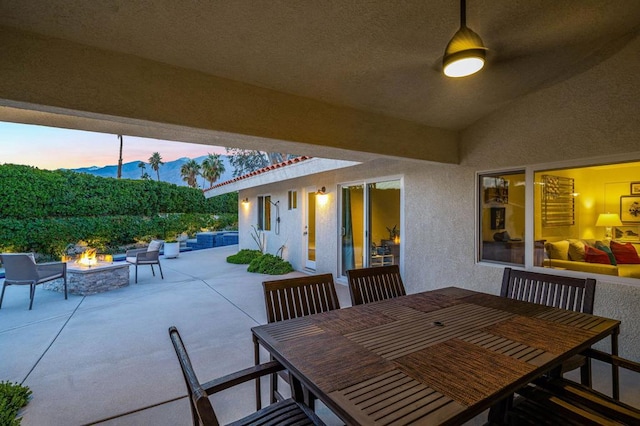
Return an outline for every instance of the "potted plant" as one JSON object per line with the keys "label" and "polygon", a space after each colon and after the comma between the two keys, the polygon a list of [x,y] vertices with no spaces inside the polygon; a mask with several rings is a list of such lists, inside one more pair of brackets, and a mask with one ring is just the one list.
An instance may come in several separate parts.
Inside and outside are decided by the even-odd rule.
{"label": "potted plant", "polygon": [[180,253],[180,244],[175,234],[172,234],[165,237],[164,246],[164,258],[177,258]]}

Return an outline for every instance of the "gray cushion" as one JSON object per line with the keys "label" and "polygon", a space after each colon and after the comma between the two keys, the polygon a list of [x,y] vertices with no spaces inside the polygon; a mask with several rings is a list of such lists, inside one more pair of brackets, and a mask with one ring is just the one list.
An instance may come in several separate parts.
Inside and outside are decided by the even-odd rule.
{"label": "gray cushion", "polygon": [[152,240],[149,245],[147,249],[147,251],[159,251],[163,243],[163,241],[159,240]]}

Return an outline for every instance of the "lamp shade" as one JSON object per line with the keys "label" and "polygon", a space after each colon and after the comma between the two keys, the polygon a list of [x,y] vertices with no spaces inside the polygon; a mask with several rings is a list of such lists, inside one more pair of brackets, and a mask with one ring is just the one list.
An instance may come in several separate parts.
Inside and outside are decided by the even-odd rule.
{"label": "lamp shade", "polygon": [[475,73],[483,68],[485,61],[486,50],[480,37],[473,31],[464,25],[459,29],[455,34],[445,49],[445,54],[443,58],[443,71],[446,76],[451,77],[464,77]]}
{"label": "lamp shade", "polygon": [[619,226],[623,225],[620,219],[618,214],[605,213],[607,214],[600,214],[595,225],[596,226],[608,227]]}

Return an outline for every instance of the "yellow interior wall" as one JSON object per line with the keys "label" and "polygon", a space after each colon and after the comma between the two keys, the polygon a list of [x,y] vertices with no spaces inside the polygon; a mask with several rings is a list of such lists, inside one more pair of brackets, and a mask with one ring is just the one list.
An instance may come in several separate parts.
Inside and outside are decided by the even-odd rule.
{"label": "yellow interior wall", "polygon": [[371,241],[380,246],[382,240],[389,240],[389,233],[387,227],[392,230],[395,225],[397,230],[400,230],[400,189],[371,189],[370,193],[371,201]]}
{"label": "yellow interior wall", "polygon": [[[600,213],[620,213],[620,197],[624,195],[630,195],[630,182],[640,182],[640,162],[621,164],[539,172],[535,173],[535,182],[542,182],[542,174],[547,174],[573,178],[575,191],[579,195],[575,196],[575,225],[559,227],[542,227],[542,185],[535,185],[534,192],[535,214],[535,239],[555,240],[568,238],[603,239],[606,230],[602,227],[596,227],[595,224]],[[636,226],[637,224],[628,223],[623,226]]]}

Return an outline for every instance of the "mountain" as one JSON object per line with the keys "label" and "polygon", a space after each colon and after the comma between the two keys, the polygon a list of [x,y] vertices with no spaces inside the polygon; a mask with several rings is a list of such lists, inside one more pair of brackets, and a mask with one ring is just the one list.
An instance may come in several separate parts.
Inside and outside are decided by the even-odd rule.
{"label": "mountain", "polygon": [[[183,181],[180,172],[182,165],[191,159],[184,157],[176,160],[167,162],[159,167],[160,180],[166,182],[181,186],[186,186],[186,182]],[[117,175],[117,165],[109,165],[102,167],[93,166],[84,168],[70,169],[77,172],[90,174],[103,177],[111,177],[115,178]],[[141,179],[142,171],[137,165],[142,161],[134,161],[122,164],[122,178],[131,179]],[[220,155],[225,167],[225,171],[222,175],[216,182],[219,183],[227,180],[232,179],[234,169],[229,160],[229,156]],[[145,171],[150,175],[153,180],[157,179],[156,172],[150,168],[149,163],[145,162],[146,167]],[[203,184],[208,187],[208,182],[203,182],[203,177],[198,177],[198,185],[202,188]],[[207,156],[201,156],[193,159],[200,164]]]}

